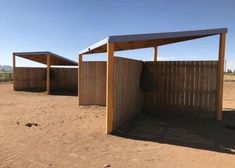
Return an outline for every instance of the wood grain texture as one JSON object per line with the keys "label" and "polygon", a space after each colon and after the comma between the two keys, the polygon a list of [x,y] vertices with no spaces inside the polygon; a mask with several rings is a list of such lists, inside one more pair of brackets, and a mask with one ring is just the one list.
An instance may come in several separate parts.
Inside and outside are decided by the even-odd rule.
{"label": "wood grain texture", "polygon": [[[157,88],[156,86],[155,94],[149,92],[145,93],[144,101],[147,102],[144,107],[145,111],[149,112],[172,111],[176,111],[184,113],[192,113],[195,115],[205,117],[215,117],[216,115],[215,108],[218,100],[214,100],[217,93],[216,84],[218,61],[161,61],[159,62],[146,62],[145,64],[151,72],[155,77]],[[153,95],[157,96],[155,99]],[[156,100],[161,100],[159,101],[153,101]]]}
{"label": "wood grain texture", "polygon": [[15,86],[15,90],[18,91],[46,91],[46,68],[36,68],[20,67],[16,67],[15,70],[15,81],[14,79]]}
{"label": "wood grain texture", "polygon": [[217,82],[218,83],[217,88],[218,92],[217,93],[217,120],[222,120],[222,114],[223,98],[223,86],[224,70],[224,63],[225,49],[225,45],[226,35],[227,34],[223,33],[221,35],[220,33],[219,48],[219,56],[218,67],[217,71],[218,69],[217,75],[218,73]]}
{"label": "wood grain texture", "polygon": [[106,134],[112,133],[113,129],[113,118],[114,100],[114,43],[107,43],[107,67],[106,74],[107,72],[106,83]]}
{"label": "wood grain texture", "polygon": [[82,74],[81,76],[82,72],[82,68],[83,56],[82,54],[79,54],[78,59],[78,66],[79,64],[78,69],[79,67],[78,75],[78,94],[79,98],[78,96],[78,102],[79,106],[83,104],[80,104],[80,92],[79,91],[83,89],[81,87],[82,79],[81,78]]}
{"label": "wood grain texture", "polygon": [[129,59],[117,57],[114,57],[114,99],[113,120],[113,128],[116,129],[122,124],[137,116],[137,115],[143,111],[143,107],[144,95],[140,88],[140,80],[142,71],[143,63],[144,62],[140,61]]}
{"label": "wood grain texture", "polygon": [[[15,69],[15,82],[14,80],[16,92],[17,91],[46,91],[46,84],[47,68],[17,67]],[[53,78],[51,78],[50,83],[51,87],[51,91],[73,92],[73,93],[77,92],[77,77],[78,69],[76,68],[51,68],[51,73],[53,73]]]}
{"label": "wood grain texture", "polygon": [[106,105],[106,64],[108,64],[104,61],[99,61],[95,62],[91,61],[91,62],[86,61],[82,61],[79,65],[79,74],[80,72],[79,81],[79,85],[80,83],[79,90],[79,105]]}
{"label": "wood grain texture", "polygon": [[55,67],[51,68],[51,75],[52,75],[50,84],[51,86],[51,91],[54,92],[64,92],[77,93],[78,83],[78,69],[76,68],[53,68]]}
{"label": "wood grain texture", "polygon": [[50,94],[50,72],[51,62],[51,58],[49,54],[47,54],[47,79],[46,83],[47,85],[46,86],[47,94]]}
{"label": "wood grain texture", "polygon": [[16,57],[14,53],[13,55],[13,90],[16,90],[15,81],[15,75],[16,61]]}

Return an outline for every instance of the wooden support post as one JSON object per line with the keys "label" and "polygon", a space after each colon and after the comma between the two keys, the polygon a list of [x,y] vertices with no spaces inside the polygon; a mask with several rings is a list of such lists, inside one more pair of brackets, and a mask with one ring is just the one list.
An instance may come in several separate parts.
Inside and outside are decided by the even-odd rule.
{"label": "wooden support post", "polygon": [[16,70],[15,72],[16,64],[16,57],[14,53],[13,54],[13,90],[15,91],[16,90],[16,86],[15,82],[16,78],[15,74]]}
{"label": "wooden support post", "polygon": [[82,78],[81,80],[82,67],[83,55],[79,54],[78,63],[79,63],[78,72],[78,101],[79,99],[78,103],[80,107],[81,103],[80,105],[80,100],[81,96],[80,98],[81,93],[80,95],[82,89],[81,86]]}
{"label": "wooden support post", "polygon": [[47,54],[47,77],[46,86],[47,94],[50,94],[50,73],[51,59],[49,54]]}
{"label": "wooden support post", "polygon": [[113,88],[114,76],[114,43],[108,43],[107,46],[107,71],[106,88],[106,134],[108,134],[112,133],[113,129],[113,101],[114,95],[113,97],[114,86]]}
{"label": "wooden support post", "polygon": [[[158,51],[158,47],[156,46],[157,47],[153,47],[153,52],[154,60],[155,64],[157,61]],[[157,96],[157,92],[154,91],[154,98],[156,102]],[[144,94],[145,94],[145,93],[144,92]]]}
{"label": "wooden support post", "polygon": [[219,47],[219,53],[217,75],[217,120],[222,120],[222,114],[223,98],[223,91],[224,69],[224,63],[225,49],[225,45],[226,35],[227,34],[224,33],[220,34]]}
{"label": "wooden support post", "polygon": [[158,54],[157,51],[158,53],[158,48],[156,47],[153,48],[154,62],[158,61],[157,60],[157,56]]}

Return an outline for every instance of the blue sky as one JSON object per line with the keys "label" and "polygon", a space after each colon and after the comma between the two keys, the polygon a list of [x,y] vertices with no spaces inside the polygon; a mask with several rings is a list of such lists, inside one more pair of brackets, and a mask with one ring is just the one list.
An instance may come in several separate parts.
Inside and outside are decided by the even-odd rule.
{"label": "blue sky", "polygon": [[[149,0],[59,0],[0,0],[0,65],[7,64],[12,66],[12,60],[11,53],[23,51],[51,51],[77,61],[77,55],[79,51],[100,40],[110,35],[163,32],[202,29],[228,27],[226,52],[227,68],[235,69],[235,0]],[[161,60],[193,60],[206,59],[204,60],[216,59],[218,54],[218,36],[206,38],[159,47],[159,56]],[[152,60],[152,49],[142,49],[123,52],[117,52],[116,55],[145,60]],[[106,59],[105,54],[100,55],[89,55],[84,58],[88,60],[97,59],[95,60]],[[22,66],[27,66],[38,65],[21,59],[17,59],[17,65]]]}

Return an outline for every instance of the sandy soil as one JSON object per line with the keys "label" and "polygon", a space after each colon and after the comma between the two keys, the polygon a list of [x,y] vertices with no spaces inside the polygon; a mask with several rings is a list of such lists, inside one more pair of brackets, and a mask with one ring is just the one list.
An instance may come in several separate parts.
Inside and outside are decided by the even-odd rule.
{"label": "sandy soil", "polygon": [[[235,167],[235,155],[211,150],[205,150],[162,143],[129,139],[111,135],[104,135],[105,121],[105,108],[96,106],[82,107],[78,107],[77,97],[73,96],[60,96],[46,95],[43,93],[17,92],[12,91],[12,84],[6,83],[0,83],[0,168],[25,168],[29,167],[38,168],[61,168],[65,167],[72,168],[94,168],[109,167],[119,168],[130,167],[141,168],[146,167],[189,168],[187,167],[196,168],[200,167],[211,168],[231,168]],[[226,82],[225,85],[224,107],[235,108],[235,82]],[[37,126],[28,127],[24,125],[29,122],[33,122],[39,124]]]}
{"label": "sandy soil", "polygon": [[230,75],[226,74],[224,76],[224,80],[227,82],[235,82],[235,75],[233,74],[228,74]]}

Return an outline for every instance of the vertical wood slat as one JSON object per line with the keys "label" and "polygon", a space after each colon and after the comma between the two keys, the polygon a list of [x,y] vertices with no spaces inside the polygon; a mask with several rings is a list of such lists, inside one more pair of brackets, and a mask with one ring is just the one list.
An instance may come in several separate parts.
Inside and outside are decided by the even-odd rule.
{"label": "vertical wood slat", "polygon": [[177,61],[175,65],[176,65],[176,82],[175,80],[176,86],[176,98],[175,103],[176,101],[176,106],[179,106],[179,88],[180,84],[179,86],[180,77],[179,79],[180,74],[179,76],[179,71],[180,67],[179,66],[179,62]]}
{"label": "vertical wood slat", "polygon": [[[143,101],[144,95],[140,88],[140,79],[142,71],[143,63],[142,61],[135,60],[118,57],[114,57],[114,95],[113,124],[113,129],[117,129],[120,125],[135,117],[137,115],[142,112],[143,108]],[[149,95],[147,94],[150,98],[154,98],[154,92],[151,92],[153,93]],[[157,69],[152,69],[153,66],[149,66],[151,70],[155,70]],[[150,102],[155,103],[157,102],[152,100],[153,101]]]}
{"label": "vertical wood slat", "polygon": [[191,107],[194,106],[194,102],[195,90],[194,92],[195,88],[195,62],[191,62],[190,67],[191,67],[190,70],[190,79],[191,77],[190,81],[191,79],[190,90],[190,105]]}
{"label": "vertical wood slat", "polygon": [[83,56],[84,55],[80,54],[78,56],[78,67],[79,71],[78,72],[78,77],[77,75],[78,79],[78,98],[79,96],[78,101],[79,107],[81,105],[80,102],[80,97],[81,95],[80,90],[82,89],[81,86],[82,81],[83,81],[81,73],[82,73],[82,66]]}
{"label": "vertical wood slat", "polygon": [[153,66],[155,67],[156,75],[155,74],[156,83],[157,87],[156,85],[156,90],[155,92],[154,90],[156,99],[156,104],[159,104],[160,102],[160,92],[157,92],[157,90],[161,90],[159,89],[160,85],[159,87],[159,82],[161,74],[160,71],[160,66],[159,68],[160,64]]}
{"label": "vertical wood slat", "polygon": [[201,110],[203,109],[203,100],[202,102],[203,95],[202,97],[203,93],[202,91],[203,85],[203,63],[204,62],[200,61],[199,70],[199,77],[200,81],[199,82],[199,97],[198,102],[199,100],[199,105],[200,112],[201,114]]}
{"label": "vertical wood slat", "polygon": [[106,73],[107,65],[105,61],[95,61],[97,62],[89,61],[90,62],[82,61],[79,70],[79,105],[106,105]]}
{"label": "vertical wood slat", "polygon": [[217,109],[216,105],[217,107],[217,101],[218,87],[217,85],[219,84],[214,81],[218,81],[217,80],[218,76],[217,72],[218,74],[218,70],[217,70],[219,62],[217,61],[218,62],[214,63],[213,69],[212,73],[213,71],[212,77],[213,75],[213,79],[214,83],[213,81],[212,88],[212,90],[216,90],[216,93],[213,94],[212,103],[213,101],[212,106],[213,110],[216,110]]}
{"label": "vertical wood slat", "polygon": [[182,111],[184,108],[185,103],[184,105],[185,88],[184,90],[185,84],[184,85],[185,81],[185,73],[184,68],[185,70],[185,66],[184,62],[181,61],[180,64],[180,106]]}
{"label": "vertical wood slat", "polygon": [[198,111],[199,111],[199,95],[200,81],[200,72],[199,70],[200,64],[199,60],[197,63],[196,61],[195,70],[196,68],[195,73],[195,104],[194,102],[195,106],[195,110]]}
{"label": "vertical wood slat", "polygon": [[[156,77],[157,83],[156,97],[155,106],[164,107],[174,107],[174,109],[178,109],[184,112],[188,112],[196,114],[194,115],[210,116],[214,116],[215,112],[214,104],[212,100],[216,93],[216,82],[208,82],[216,79],[217,71],[217,61],[175,61],[171,62],[163,61],[153,63],[149,62],[146,64],[152,74]],[[145,94],[146,101],[152,99],[151,94]],[[149,108],[154,106],[152,101],[148,101]],[[158,78],[156,74],[161,74]],[[211,70],[211,66],[213,67]]]}
{"label": "vertical wood slat", "polygon": [[46,86],[47,94],[50,94],[50,72],[51,62],[51,58],[49,54],[47,54],[47,73]]}
{"label": "vertical wood slat", "polygon": [[16,57],[14,53],[13,54],[13,90],[16,90],[15,82],[16,76],[15,75],[16,61]]}
{"label": "vertical wood slat", "polygon": [[210,115],[208,112],[208,102],[209,88],[208,90],[209,82],[209,68],[210,64],[208,65],[207,66],[205,60],[204,62],[204,74],[203,78],[204,82],[203,86],[204,94],[204,108],[207,113],[206,115]]}
{"label": "vertical wood slat", "polygon": [[53,72],[53,76],[52,76],[50,84],[51,84],[51,91],[56,92],[69,92],[73,93],[77,92],[78,84],[78,68],[53,68],[55,67],[51,68],[51,72]]}
{"label": "vertical wood slat", "polygon": [[172,62],[169,62],[168,67],[169,65],[169,75],[168,90],[169,90],[168,95],[169,93],[168,98],[168,102],[171,106],[172,104],[172,94],[173,96],[172,87]]}
{"label": "vertical wood slat", "polygon": [[45,91],[46,89],[45,81],[44,77],[45,73],[45,68],[36,68],[20,67],[16,67],[15,70],[15,90],[18,91]]}
{"label": "vertical wood slat", "polygon": [[[16,67],[15,70],[15,89],[18,91],[45,91],[46,89],[46,68],[26,67]],[[78,82],[77,81],[77,77],[78,69],[76,68],[51,68],[52,71],[54,71],[55,79],[51,79],[51,90],[54,91],[67,91],[72,93],[77,91],[77,86]]]}
{"label": "vertical wood slat", "polygon": [[171,67],[172,65],[171,74],[172,77],[171,78],[171,87],[172,92],[171,99],[171,103],[174,107],[175,103],[175,97],[176,91],[175,86],[175,82],[172,82],[173,81],[175,81],[175,70],[176,66],[175,68],[175,62],[172,62]]}
{"label": "vertical wood slat", "polygon": [[189,102],[190,98],[189,90],[190,88],[190,69],[191,69],[190,65],[190,61],[186,62],[185,63],[185,105],[186,109],[189,109],[190,105],[190,100]]}

